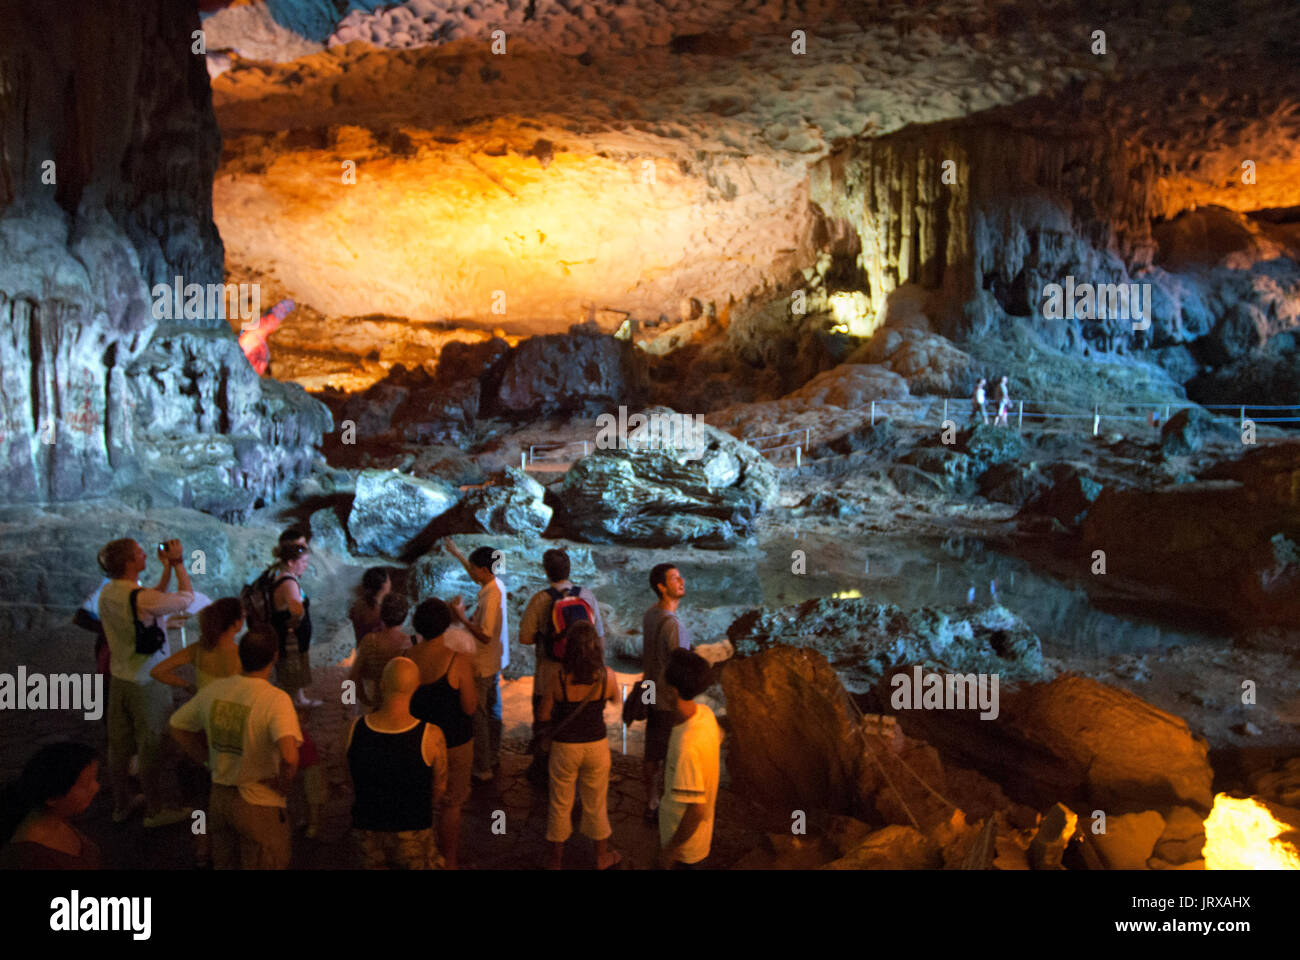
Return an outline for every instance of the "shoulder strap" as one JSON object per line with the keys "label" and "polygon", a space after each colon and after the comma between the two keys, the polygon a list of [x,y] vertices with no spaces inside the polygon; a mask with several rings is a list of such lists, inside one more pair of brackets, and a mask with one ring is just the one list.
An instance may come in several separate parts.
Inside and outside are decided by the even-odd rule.
{"label": "shoulder strap", "polygon": [[138,621],[137,595],[143,588],[138,587],[129,594],[129,600],[133,621]]}
{"label": "shoulder strap", "polygon": [[545,591],[550,596],[553,601],[558,600],[562,594],[558,590],[553,587],[548,586]]}
{"label": "shoulder strap", "polygon": [[573,597],[577,597],[580,595],[582,588],[578,585],[572,585],[568,593],[568,596]]}
{"label": "shoulder strap", "polygon": [[[579,709],[575,710],[550,732],[550,737],[552,740],[578,715],[582,712],[582,708],[591,701],[596,688],[593,682],[588,692],[579,705]],[[604,674],[602,674],[602,692],[604,688]],[[561,681],[563,685],[563,673],[561,670]]]}

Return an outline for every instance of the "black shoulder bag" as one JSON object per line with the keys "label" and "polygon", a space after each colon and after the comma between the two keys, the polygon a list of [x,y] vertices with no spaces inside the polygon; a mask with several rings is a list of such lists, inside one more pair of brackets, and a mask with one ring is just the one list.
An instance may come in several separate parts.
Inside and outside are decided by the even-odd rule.
{"label": "black shoulder bag", "polygon": [[147,627],[142,624],[138,616],[137,607],[137,594],[144,588],[138,588],[130,593],[130,604],[135,633],[135,652],[140,655],[151,656],[161,650],[166,642],[166,635],[164,630],[155,623]]}

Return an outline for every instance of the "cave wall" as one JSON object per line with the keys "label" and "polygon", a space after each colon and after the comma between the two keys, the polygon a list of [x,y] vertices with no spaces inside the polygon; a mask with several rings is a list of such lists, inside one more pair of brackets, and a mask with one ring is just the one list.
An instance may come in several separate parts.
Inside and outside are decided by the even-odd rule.
{"label": "cave wall", "polygon": [[[1289,332],[1300,323],[1300,246],[1295,229],[1254,220],[1251,212],[1295,195],[1291,141],[1282,127],[1270,142],[1260,129],[1273,123],[1267,111],[1191,151],[1180,127],[1197,122],[1191,110],[1171,128],[1151,128],[1147,117],[1134,118],[1121,90],[1106,104],[1077,88],[1064,95],[993,112],[979,119],[912,127],[890,136],[849,144],[812,168],[810,196],[832,221],[857,234],[861,250],[858,261],[872,310],[884,310],[893,292],[910,283],[925,293],[927,315],[936,330],[959,342],[1032,333],[1039,343],[1073,354],[1126,353],[1158,364],[1178,383],[1200,382],[1227,364],[1234,368],[1214,377],[1214,400],[1257,402],[1292,394],[1293,365],[1264,384],[1246,376],[1260,359],[1294,352]],[[1055,319],[1043,317],[1044,288],[1072,276],[1078,284],[1150,284],[1151,324],[1136,330],[1131,318]],[[1230,172],[1247,155],[1259,158],[1259,188]]]}
{"label": "cave wall", "polygon": [[1004,316],[1035,326],[1051,345],[1070,349],[1092,340],[1125,335],[1121,322],[1098,321],[1095,327],[1041,319],[1041,289],[1072,272],[1080,282],[1127,282],[1131,275],[1152,265],[1150,226],[1155,209],[1153,160],[1104,125],[1079,123],[1070,130],[1026,125],[1030,115],[1005,113],[976,123],[962,122],[913,128],[878,140],[855,143],[829,158],[812,171],[813,197],[826,211],[852,225],[861,236],[861,262],[873,310],[883,309],[891,293],[904,284],[916,284],[932,292],[938,331],[956,339],[992,332]]}
{"label": "cave wall", "polygon": [[[331,427],[328,412],[296,388],[264,387],[247,364],[225,318],[208,313],[159,327],[150,293],[155,285],[224,283],[224,251],[212,215],[212,182],[221,152],[204,57],[193,52],[191,33],[200,26],[196,9],[164,0],[91,0],[45,5],[2,0],[0,46],[0,414],[0,482],[12,502],[62,500],[154,485],[159,476],[180,476],[181,483],[163,484],[149,504],[212,505],[227,517],[246,513],[258,500],[274,499],[292,479],[310,469],[321,431]],[[208,440],[202,461],[176,462],[175,440],[197,435]]]}

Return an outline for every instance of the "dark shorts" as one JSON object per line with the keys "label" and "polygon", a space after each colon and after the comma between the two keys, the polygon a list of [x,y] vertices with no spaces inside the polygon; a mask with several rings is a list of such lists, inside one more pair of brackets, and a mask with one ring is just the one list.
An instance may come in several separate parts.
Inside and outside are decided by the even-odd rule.
{"label": "dark shorts", "polygon": [[662,761],[666,759],[671,734],[674,723],[674,716],[672,712],[651,709],[647,721],[644,758],[648,761]]}

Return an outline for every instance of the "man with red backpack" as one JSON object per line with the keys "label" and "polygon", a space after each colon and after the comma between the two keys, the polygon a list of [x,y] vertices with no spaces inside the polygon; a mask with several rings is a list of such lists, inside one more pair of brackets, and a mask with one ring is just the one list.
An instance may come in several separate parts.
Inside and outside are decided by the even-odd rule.
{"label": "man with red backpack", "polygon": [[583,620],[591,622],[604,644],[604,629],[596,599],[590,589],[572,584],[570,559],[563,549],[550,549],[543,554],[543,567],[550,586],[531,596],[520,621],[519,638],[521,644],[534,646],[536,652],[532,703],[533,707],[533,736],[536,741],[540,724],[538,713],[546,683],[559,675],[559,664],[564,654],[564,632],[570,624]]}

